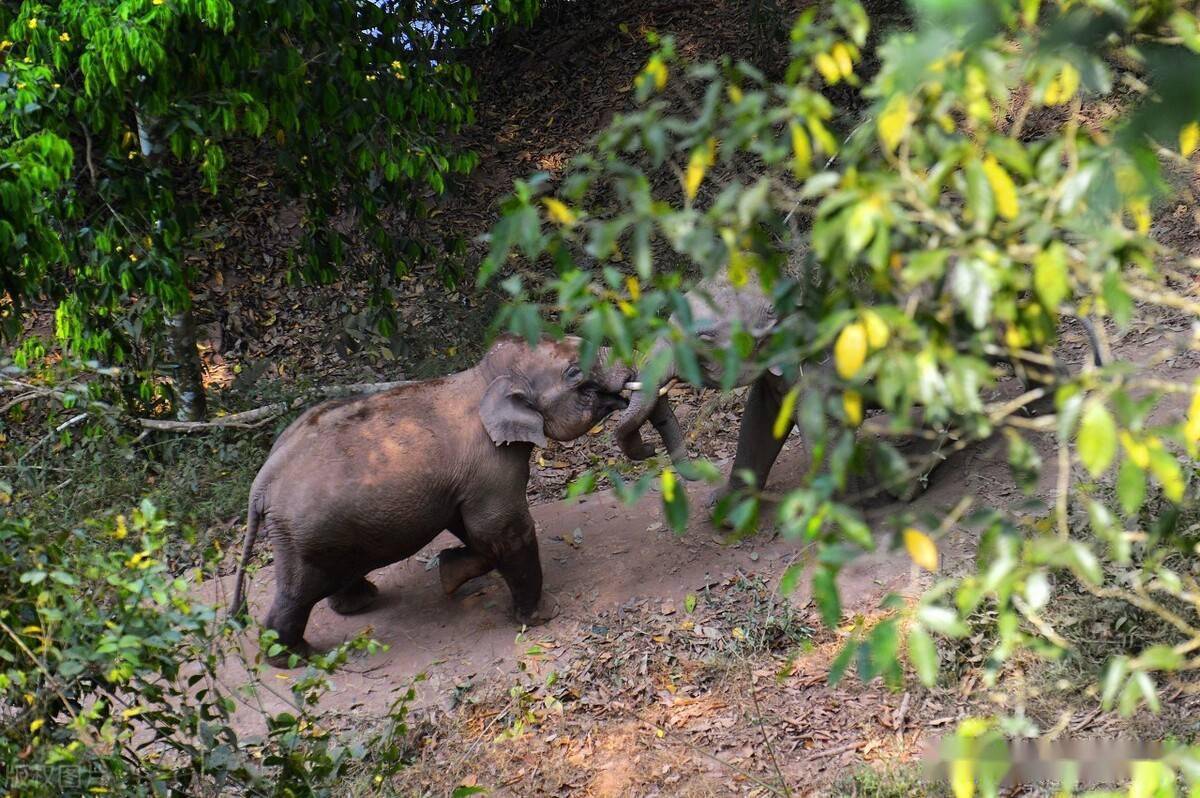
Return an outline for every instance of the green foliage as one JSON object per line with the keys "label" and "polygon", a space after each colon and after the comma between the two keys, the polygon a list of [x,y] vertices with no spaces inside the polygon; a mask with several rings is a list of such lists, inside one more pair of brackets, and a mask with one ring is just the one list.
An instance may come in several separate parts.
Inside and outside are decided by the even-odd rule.
{"label": "green foliage", "polygon": [[164,550],[172,528],[148,501],[137,510],[72,529],[49,529],[19,518],[0,519],[0,698],[7,710],[0,726],[0,762],[9,794],[16,796],[84,795],[105,792],[123,795],[178,795],[240,791],[256,795],[327,795],[348,774],[378,776],[375,786],[402,765],[404,721],[412,690],[391,708],[382,726],[349,746],[318,725],[316,703],[328,686],[326,675],[356,649],[371,650],[376,644],[359,638],[320,658],[289,686],[294,710],[266,716],[266,735],[239,737],[230,719],[237,703],[253,699],[253,692],[233,692],[217,679],[219,640],[224,633],[211,608],[195,600],[189,580],[171,572]]}
{"label": "green foliage", "polygon": [[[510,22],[530,20],[536,8],[533,0],[479,6],[468,2],[231,2],[227,0],[58,0],[25,0],[0,6],[0,281],[5,296],[0,336],[17,335],[22,304],[48,297],[58,302],[57,336],[80,356],[124,360],[142,330],[153,331],[159,318],[188,308],[194,265],[188,258],[206,196],[228,188],[232,163],[251,148],[271,160],[284,192],[302,204],[307,238],[296,271],[309,278],[328,279],[347,255],[347,238],[329,225],[333,213],[352,210],[365,242],[379,254],[379,283],[423,255],[421,244],[380,217],[386,207],[414,218],[422,213],[422,193],[441,192],[450,176],[473,168],[475,155],[454,150],[445,137],[471,121],[474,93],[468,72],[451,54]],[[120,325],[120,310],[137,304],[136,330]]]}
{"label": "green foliage", "polygon": [[[1167,382],[1134,363],[1110,363],[1060,375],[1052,355],[1063,318],[1093,319],[1115,328],[1174,312],[1195,323],[1200,304],[1174,287],[1191,285],[1199,266],[1150,237],[1153,204],[1165,191],[1161,161],[1183,166],[1200,142],[1200,41],[1195,13],[1163,3],[915,2],[916,28],[883,37],[874,75],[859,72],[870,21],[858,2],[844,0],[801,14],[792,32],[792,61],[782,81],[772,82],[749,65],[724,62],[677,70],[673,46],[665,39],[636,82],[639,107],[617,117],[549,195],[545,174],[519,183],[494,231],[480,280],[508,271],[516,258],[553,264],[555,275],[540,283],[509,277],[508,325],[532,336],[546,307],[552,332],[570,328],[628,358],[666,337],[682,376],[695,370],[695,359],[720,355],[727,375],[736,374],[748,351],[705,352],[680,297],[695,276],[719,275],[737,287],[756,280],[773,297],[780,324],[751,367],[777,367],[800,387],[785,411],[799,421],[813,467],[778,503],[778,525],[785,535],[816,543],[812,594],[827,624],[842,621],[835,576],[873,538],[861,514],[843,495],[848,476],[873,464],[885,486],[910,481],[933,465],[911,464],[888,442],[857,433],[865,403],[888,411],[891,435],[912,431],[911,410],[920,405],[927,429],[951,431],[961,447],[1004,430],[1018,484],[1032,490],[1043,467],[1031,435],[1049,432],[1058,436],[1058,501],[1039,510],[970,512],[972,496],[948,517],[911,518],[902,511],[888,521],[921,567],[937,568],[937,544],[917,527],[944,531],[962,518],[983,532],[976,573],[941,581],[913,609],[905,647],[922,682],[937,678],[936,637],[963,637],[984,613],[995,619],[996,641],[986,660],[990,680],[1023,648],[1061,656],[1064,642],[1043,617],[1057,581],[1073,579],[1083,589],[1149,607],[1181,632],[1176,645],[1123,660],[1106,693],[1126,711],[1157,704],[1154,673],[1198,669],[1194,582],[1167,565],[1183,517],[1195,503],[1195,461],[1200,443],[1200,395],[1192,382]],[[899,682],[897,608],[891,619],[854,633],[833,667],[835,679],[857,659],[859,676]],[[994,402],[985,398],[1003,374],[997,363],[1011,363],[1029,389],[1015,400]],[[827,90],[845,83],[869,110],[858,120],[838,116]],[[1102,96],[1120,112],[1085,124],[1081,109]],[[1047,395],[1057,412],[1033,419],[1024,410]],[[668,517],[678,501],[673,473],[663,483]],[[1160,357],[1200,345],[1180,337]],[[796,586],[800,565],[784,576],[783,590]],[[1086,512],[1093,528],[1083,531],[1073,505]],[[1192,398],[1185,415],[1171,394]]]}

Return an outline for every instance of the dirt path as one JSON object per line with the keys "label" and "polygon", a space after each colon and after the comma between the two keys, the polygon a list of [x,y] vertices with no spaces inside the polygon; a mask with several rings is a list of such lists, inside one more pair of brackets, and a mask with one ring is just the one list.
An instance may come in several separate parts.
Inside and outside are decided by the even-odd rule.
{"label": "dirt path", "polygon": [[[366,629],[389,649],[354,661],[337,679],[323,706],[335,712],[386,708],[385,696],[405,688],[416,673],[429,674],[419,690],[418,705],[444,703],[464,681],[487,675],[510,676],[532,640],[568,641],[589,629],[598,614],[644,598],[657,605],[683,607],[686,596],[739,574],[763,579],[773,587],[791,562],[803,562],[804,546],[768,531],[732,544],[699,507],[709,486],[694,482],[688,487],[693,509],[688,533],[677,537],[662,523],[659,494],[651,492],[629,508],[608,491],[534,507],[548,592],[560,603],[560,614],[551,623],[520,636],[510,616],[511,599],[501,579],[494,573],[469,583],[449,598],[442,593],[436,569],[425,566],[439,550],[459,544],[446,532],[414,558],[375,572],[371,577],[382,593],[374,609],[356,617],[340,617],[323,602],[315,608],[306,638],[323,651]],[[889,551],[890,539],[881,536],[878,551],[849,564],[839,579],[847,612],[869,611],[888,591],[909,593],[923,584],[905,553]],[[791,439],[772,475],[772,486],[796,485],[807,461],[798,439]],[[249,577],[249,600],[253,617],[262,618],[275,588],[272,569],[268,565]],[[968,467],[978,475],[1004,465],[1003,454],[976,451],[957,454],[946,470]],[[954,488],[937,484],[912,508],[934,509],[953,500]],[[224,604],[232,588],[232,577],[201,587],[202,596]],[[235,656],[225,677],[232,685],[246,680],[245,670]],[[803,579],[790,600],[798,608],[809,604],[808,584]],[[243,652],[253,658],[256,645],[244,635]],[[880,519],[889,508],[879,506],[870,515]],[[282,709],[282,704],[267,698],[267,708]]]}

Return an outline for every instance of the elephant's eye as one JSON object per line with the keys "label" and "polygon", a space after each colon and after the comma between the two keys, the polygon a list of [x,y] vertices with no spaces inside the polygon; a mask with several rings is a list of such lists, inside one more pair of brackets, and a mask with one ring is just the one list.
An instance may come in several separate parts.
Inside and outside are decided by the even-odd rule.
{"label": "elephant's eye", "polygon": [[564,378],[569,381],[574,381],[578,379],[582,376],[582,372],[576,364],[572,364],[568,366],[564,372]]}

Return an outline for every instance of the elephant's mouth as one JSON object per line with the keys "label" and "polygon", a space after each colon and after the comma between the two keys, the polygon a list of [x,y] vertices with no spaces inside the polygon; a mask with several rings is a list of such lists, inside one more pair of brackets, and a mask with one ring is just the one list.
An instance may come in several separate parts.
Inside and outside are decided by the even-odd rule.
{"label": "elephant's mouth", "polygon": [[616,411],[627,409],[630,400],[618,393],[599,392],[597,395],[597,411],[600,417],[603,418]]}

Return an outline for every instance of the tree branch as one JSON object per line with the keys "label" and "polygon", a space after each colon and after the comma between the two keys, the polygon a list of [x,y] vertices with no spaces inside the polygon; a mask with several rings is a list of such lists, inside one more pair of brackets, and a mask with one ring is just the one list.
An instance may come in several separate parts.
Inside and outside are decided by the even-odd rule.
{"label": "tree branch", "polygon": [[[143,418],[128,415],[107,403],[96,400],[81,400],[88,410],[95,410],[116,416],[122,422],[137,425],[147,430],[188,433],[226,428],[235,429],[251,429],[259,427],[278,417],[313,401],[357,395],[372,394],[411,384],[415,381],[395,381],[376,383],[363,383],[318,387],[305,392],[290,401],[278,402],[254,409],[215,418],[209,421],[183,421]],[[6,376],[0,378],[0,393],[21,393],[4,408],[39,397],[49,397],[65,404],[68,393],[61,389],[34,385]],[[85,386],[70,386],[74,390],[85,391]]]}

